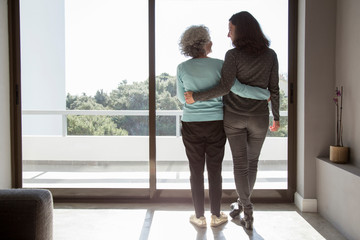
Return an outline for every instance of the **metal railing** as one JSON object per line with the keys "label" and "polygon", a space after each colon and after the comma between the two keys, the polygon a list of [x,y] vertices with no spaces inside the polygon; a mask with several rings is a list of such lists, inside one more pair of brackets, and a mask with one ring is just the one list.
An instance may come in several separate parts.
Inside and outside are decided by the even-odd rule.
{"label": "metal railing", "polygon": [[[102,116],[149,116],[149,110],[23,110],[22,113],[24,115],[62,115],[62,136],[67,136],[67,116],[72,115]],[[176,136],[179,137],[180,135],[180,121],[182,114],[182,110],[156,110],[156,116],[175,116],[176,120]],[[280,111],[280,117],[288,117],[288,111]],[[270,117],[272,114],[270,111]]]}

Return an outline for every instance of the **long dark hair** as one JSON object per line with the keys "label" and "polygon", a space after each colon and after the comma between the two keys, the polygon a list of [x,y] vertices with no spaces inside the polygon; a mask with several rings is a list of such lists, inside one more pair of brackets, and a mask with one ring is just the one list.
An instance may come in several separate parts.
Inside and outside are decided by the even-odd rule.
{"label": "long dark hair", "polygon": [[257,55],[260,54],[269,47],[270,43],[263,33],[259,23],[250,13],[246,11],[242,11],[233,15],[229,20],[235,27],[235,38],[232,44],[237,48],[243,50],[251,54]]}

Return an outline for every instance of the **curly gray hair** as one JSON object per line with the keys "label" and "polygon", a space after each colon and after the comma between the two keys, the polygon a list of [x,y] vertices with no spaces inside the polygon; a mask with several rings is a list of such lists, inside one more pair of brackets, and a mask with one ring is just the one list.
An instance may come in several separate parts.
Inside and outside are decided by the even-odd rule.
{"label": "curly gray hair", "polygon": [[205,45],[211,41],[210,37],[209,30],[206,26],[202,25],[193,25],[186,29],[186,30],[182,35],[180,39],[179,45],[181,53],[186,56],[194,57],[194,58],[206,55]]}

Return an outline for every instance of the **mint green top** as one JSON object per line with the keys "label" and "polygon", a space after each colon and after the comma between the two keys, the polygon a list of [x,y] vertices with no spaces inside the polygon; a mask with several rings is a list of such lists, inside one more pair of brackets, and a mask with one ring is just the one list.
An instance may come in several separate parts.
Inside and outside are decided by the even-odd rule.
{"label": "mint green top", "polygon": [[[186,104],[184,94],[186,91],[199,92],[208,90],[219,84],[221,76],[221,72],[223,61],[219,59],[209,58],[195,58],[186,61],[178,65],[177,70],[177,96],[180,102],[184,104],[183,111],[182,121],[187,122],[215,121],[219,120],[223,120],[223,109],[222,96],[204,101],[198,101],[192,104]],[[230,91],[242,97],[260,100],[267,100],[270,96],[270,92],[266,89],[242,84],[238,81],[236,81]]]}

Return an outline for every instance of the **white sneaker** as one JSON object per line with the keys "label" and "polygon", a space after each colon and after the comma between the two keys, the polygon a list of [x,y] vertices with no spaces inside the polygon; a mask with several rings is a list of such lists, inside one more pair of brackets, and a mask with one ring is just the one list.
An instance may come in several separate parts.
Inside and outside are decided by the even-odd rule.
{"label": "white sneaker", "polygon": [[203,228],[207,226],[206,222],[206,218],[203,216],[199,218],[196,217],[196,215],[191,215],[190,220],[190,222],[199,227],[202,227]]}
{"label": "white sneaker", "polygon": [[215,216],[217,215],[212,215],[211,218],[211,224],[210,222],[211,227],[215,227],[225,223],[229,220],[228,219],[227,215],[222,212],[220,213],[220,217]]}

